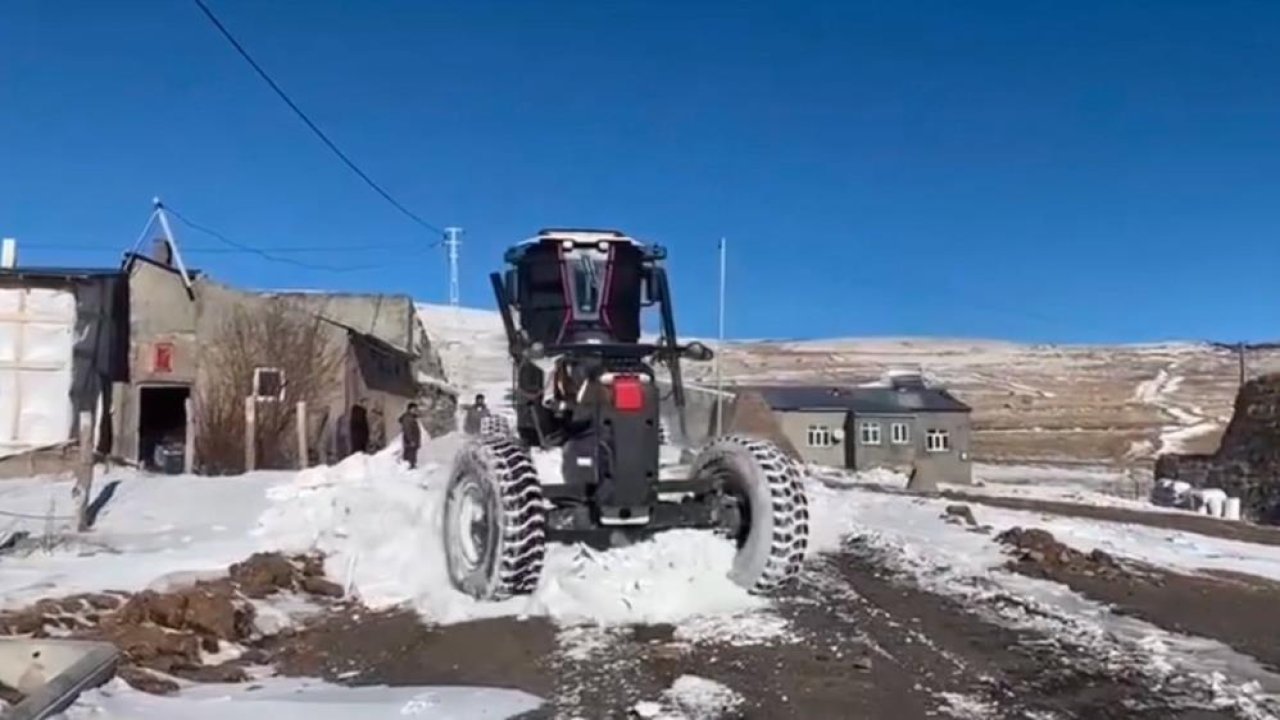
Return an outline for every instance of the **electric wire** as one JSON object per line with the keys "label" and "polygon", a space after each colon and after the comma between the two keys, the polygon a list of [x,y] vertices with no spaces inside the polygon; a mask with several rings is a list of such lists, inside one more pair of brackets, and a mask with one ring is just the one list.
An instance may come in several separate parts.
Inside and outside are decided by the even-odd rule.
{"label": "electric wire", "polygon": [[266,260],[294,266],[306,269],[333,272],[350,272],[387,267],[389,264],[382,264],[355,266],[334,266],[305,262],[291,258],[274,255],[269,251],[236,241],[213,229],[193,221],[171,206],[165,204],[164,209],[188,228],[212,238],[240,251],[256,255]]}
{"label": "electric wire", "polygon": [[[252,56],[247,50],[218,18],[203,0],[193,0],[209,21],[241,57],[292,111],[347,167],[393,207],[417,224],[433,232],[442,237],[445,233],[440,227],[422,218],[395,198],[363,170],[324,133]],[[444,240],[438,240],[429,247],[441,245]]]}

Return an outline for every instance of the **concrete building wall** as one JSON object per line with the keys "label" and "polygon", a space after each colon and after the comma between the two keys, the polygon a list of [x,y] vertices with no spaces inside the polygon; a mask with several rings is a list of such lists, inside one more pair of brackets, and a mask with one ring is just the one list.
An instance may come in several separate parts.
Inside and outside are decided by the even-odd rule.
{"label": "concrete building wall", "polygon": [[[180,276],[174,272],[146,263],[135,264],[130,277],[130,378],[135,384],[154,381],[168,383],[193,383],[196,379],[198,352],[196,344],[197,322],[197,303],[187,290]],[[157,344],[169,343],[173,345],[167,370],[155,366]]]}
{"label": "concrete building wall", "polygon": [[[916,418],[917,437],[916,441],[916,467],[919,472],[940,482],[955,483],[972,483],[971,438],[971,419],[968,413],[956,412],[940,412],[936,413],[923,413]],[[948,433],[950,444],[948,450],[939,452],[929,451],[927,447],[927,434],[929,430],[940,430]]]}
{"label": "concrete building wall", "polygon": [[[970,457],[971,432],[969,414],[959,412],[943,412],[910,414],[866,414],[850,413],[842,409],[773,412],[777,425],[803,462],[862,471],[878,468],[885,468],[905,473],[916,471],[939,482],[972,483],[972,465]],[[929,450],[928,443],[929,430],[947,432],[948,446],[947,450]],[[894,425],[905,426],[906,442],[894,442]]]}
{"label": "concrete building wall", "polygon": [[[789,440],[804,462],[833,467],[844,467],[846,463],[848,437],[844,437],[847,413],[842,410],[822,410],[820,411],[775,411],[774,415],[782,432]],[[829,444],[810,442],[825,437],[830,437]],[[814,437],[810,437],[812,429]]]}
{"label": "concrete building wall", "polygon": [[139,458],[140,401],[142,388],[149,386],[195,386],[199,372],[199,345],[197,339],[197,304],[176,272],[140,260],[133,265],[129,278],[129,383],[118,383],[113,386],[112,428],[115,439],[113,453],[133,461]]}
{"label": "concrete building wall", "polygon": [[[334,322],[318,321],[334,352],[349,356],[348,330],[336,323],[373,336],[400,350],[418,355],[413,374],[442,381],[445,377],[442,364],[416,314],[410,296],[307,293],[303,292],[265,293],[244,291],[203,278],[196,278],[190,295],[179,274],[144,261],[134,263],[130,280],[130,382],[115,386],[113,416],[116,453],[128,459],[138,459],[139,396],[141,388],[150,385],[188,385],[198,403],[201,389],[211,383],[212,367],[199,361],[221,337],[227,322],[239,311],[264,310],[281,299],[302,313]],[[446,432],[455,415],[456,399],[434,386],[416,398],[368,389],[350,361],[337,363],[334,377],[327,384],[320,400],[307,409],[310,444],[316,457],[331,461],[341,456],[350,406],[361,399],[370,408],[371,440],[383,447],[399,434],[397,419],[411,400],[419,400],[429,434]],[[162,345],[170,366],[165,370],[155,366],[156,351]]]}
{"label": "concrete building wall", "polygon": [[[850,413],[846,433],[849,441],[848,446],[847,467],[860,470],[882,467],[907,473],[923,448],[922,429],[917,416],[902,414],[872,414]],[[904,437],[901,433],[905,430],[905,442],[900,442]]]}

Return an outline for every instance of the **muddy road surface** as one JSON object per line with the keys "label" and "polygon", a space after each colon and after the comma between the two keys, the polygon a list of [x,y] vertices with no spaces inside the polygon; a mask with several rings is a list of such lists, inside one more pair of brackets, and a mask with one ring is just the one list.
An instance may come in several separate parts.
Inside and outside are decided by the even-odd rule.
{"label": "muddy road surface", "polygon": [[702,718],[1028,718],[1122,718],[1181,719],[1263,717],[1258,709],[1224,703],[1203,678],[1150,671],[1150,658],[1121,640],[1073,637],[1046,617],[1044,630],[1015,629],[1000,619],[1011,608],[1024,615],[1036,612],[1016,597],[997,595],[978,607],[920,589],[913,580],[898,573],[875,548],[853,537],[841,551],[814,559],[798,585],[773,608],[786,632],[754,641],[683,637],[677,628],[663,625],[616,628],[559,628],[544,619],[494,619],[440,627],[425,626],[410,612],[335,614],[273,641],[267,649],[279,671],[354,684],[424,684],[447,683],[514,686],[542,696],[549,702],[537,717],[573,718],[683,717],[651,713],[678,709],[663,693],[683,675],[697,675],[734,690],[739,700]]}

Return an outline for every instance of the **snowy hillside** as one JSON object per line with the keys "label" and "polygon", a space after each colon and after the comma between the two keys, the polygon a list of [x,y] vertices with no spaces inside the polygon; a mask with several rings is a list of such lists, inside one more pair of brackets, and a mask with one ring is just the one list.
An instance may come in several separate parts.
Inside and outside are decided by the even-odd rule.
{"label": "snowy hillside", "polygon": [[[1101,346],[1055,346],[955,339],[878,338],[798,342],[748,342],[728,344],[722,357],[727,380],[748,383],[863,383],[896,368],[917,368],[975,408],[975,457],[984,461],[1036,463],[1111,463],[1149,460],[1161,452],[1213,450],[1230,414],[1239,373],[1234,354],[1205,344],[1178,343]],[[419,305],[420,316],[432,337],[438,337],[445,363],[458,384],[492,394],[509,383],[501,319],[495,311]],[[1280,353],[1257,351],[1250,357],[1251,372],[1280,370]],[[712,366],[689,363],[686,371],[692,381],[711,381]]]}

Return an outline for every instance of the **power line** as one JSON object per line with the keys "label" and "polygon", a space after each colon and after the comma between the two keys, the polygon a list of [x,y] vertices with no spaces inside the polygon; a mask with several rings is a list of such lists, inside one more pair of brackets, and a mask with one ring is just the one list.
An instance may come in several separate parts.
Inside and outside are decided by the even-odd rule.
{"label": "power line", "polygon": [[193,221],[169,205],[165,205],[163,209],[191,229],[220,241],[225,244],[240,251],[256,255],[268,261],[281,263],[307,269],[334,272],[348,272],[386,267],[388,264],[356,266],[344,266],[340,267],[310,263],[274,255],[270,252],[236,241],[213,229]]}
{"label": "power line", "polygon": [[[230,32],[202,0],[193,0],[208,19],[237,52],[324,144],[353,172],[396,209],[419,225],[442,237],[445,233],[441,228],[427,221],[407,208],[379,185],[339,148],[298,106],[253,58],[244,47]],[[432,247],[440,245],[439,239]]]}
{"label": "power line", "polygon": [[[274,246],[261,250],[274,255],[325,253],[349,253],[351,248],[346,247],[320,246]],[[89,244],[42,244],[31,249],[38,250],[77,251],[94,251],[108,253],[118,253],[118,248]],[[239,254],[250,252],[234,247],[220,247],[183,245],[183,253],[194,254]],[[384,252],[414,250],[420,249],[421,245],[400,244],[396,245],[377,246],[361,245],[359,249],[363,252]]]}

